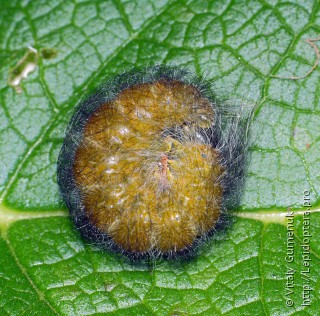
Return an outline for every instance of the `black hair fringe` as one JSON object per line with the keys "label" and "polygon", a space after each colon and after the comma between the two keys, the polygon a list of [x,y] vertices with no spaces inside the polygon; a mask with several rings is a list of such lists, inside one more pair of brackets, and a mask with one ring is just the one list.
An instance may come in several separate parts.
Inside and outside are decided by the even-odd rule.
{"label": "black hair fringe", "polygon": [[[213,83],[189,72],[187,68],[181,68],[173,66],[158,65],[144,68],[134,68],[121,74],[109,78],[90,95],[78,104],[66,130],[65,137],[58,159],[57,168],[57,177],[60,190],[74,224],[88,242],[102,249],[110,249],[126,256],[131,260],[143,260],[147,258],[156,259],[160,257],[172,259],[182,258],[189,259],[195,256],[200,245],[213,235],[226,229],[232,221],[231,211],[238,207],[244,183],[248,160],[249,129],[253,114],[254,107],[247,109],[240,104],[234,108],[223,102],[219,101],[213,90]],[[125,89],[138,84],[156,82],[160,80],[178,80],[196,87],[200,94],[208,99],[212,105],[215,113],[215,121],[212,127],[204,131],[212,146],[221,152],[221,163],[226,170],[220,180],[224,191],[220,217],[216,226],[205,236],[200,237],[189,247],[182,251],[165,254],[156,251],[140,254],[133,254],[118,247],[107,234],[101,231],[90,222],[82,202],[82,195],[74,180],[73,171],[73,163],[76,151],[82,139],[83,131],[86,124],[91,115],[103,104],[112,100]]]}

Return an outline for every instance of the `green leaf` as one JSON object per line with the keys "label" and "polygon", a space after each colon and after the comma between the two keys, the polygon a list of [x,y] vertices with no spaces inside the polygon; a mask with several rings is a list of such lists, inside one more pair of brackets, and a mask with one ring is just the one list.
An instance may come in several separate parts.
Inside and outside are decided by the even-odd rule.
{"label": "green leaf", "polygon": [[[320,5],[318,1],[213,1],[208,0],[78,1],[48,0],[40,1],[2,0],[0,4],[0,199],[0,315],[162,315],[316,315],[320,304],[319,293],[320,258],[319,235],[320,228],[319,205],[320,183],[320,116],[319,67],[301,79],[288,79],[293,76],[305,76],[315,63],[318,50],[305,39],[316,39],[320,30]],[[85,243],[74,228],[60,199],[56,182],[56,163],[66,125],[77,102],[108,76],[134,66],[161,64],[186,66],[198,74],[215,80],[217,94],[225,96],[237,105],[259,103],[252,129],[253,139],[250,163],[241,207],[235,214],[235,223],[223,234],[218,235],[201,248],[199,256],[190,262],[156,260],[151,265],[126,262],[120,255],[101,251]],[[290,246],[285,215],[288,208],[294,209],[294,262],[285,261]],[[306,192],[310,192],[310,222],[303,220]],[[285,289],[289,270],[294,269],[294,287]],[[303,290],[311,287],[310,296],[310,306],[303,306]],[[23,80],[21,75],[28,64],[35,63],[36,69],[29,68]],[[307,262],[311,262],[310,273],[302,273]],[[312,237],[305,239],[306,230]],[[18,84],[12,82],[18,74]]]}

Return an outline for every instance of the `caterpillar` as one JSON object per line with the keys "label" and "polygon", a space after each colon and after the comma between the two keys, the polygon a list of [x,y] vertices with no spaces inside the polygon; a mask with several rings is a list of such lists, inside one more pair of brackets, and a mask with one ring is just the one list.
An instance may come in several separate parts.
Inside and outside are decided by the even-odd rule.
{"label": "caterpillar", "polygon": [[238,114],[216,97],[211,82],[195,75],[185,68],[160,65],[149,67],[132,69],[107,79],[102,85],[78,105],[67,128],[64,141],[58,158],[57,177],[61,193],[75,225],[85,239],[102,248],[112,249],[132,258],[156,256],[173,257],[190,254],[211,234],[216,231],[225,214],[238,205],[246,171],[249,128],[253,111],[244,114],[240,105]]}

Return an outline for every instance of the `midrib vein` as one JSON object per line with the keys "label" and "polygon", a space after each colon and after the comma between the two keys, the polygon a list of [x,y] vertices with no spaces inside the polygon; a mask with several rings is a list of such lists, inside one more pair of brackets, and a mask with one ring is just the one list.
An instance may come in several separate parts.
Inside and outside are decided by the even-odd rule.
{"label": "midrib vein", "polygon": [[[11,224],[15,222],[20,220],[24,220],[40,218],[55,217],[59,216],[64,217],[68,216],[67,210],[63,210],[51,211],[47,210],[39,211],[19,211],[11,209],[4,205],[0,203],[0,228],[5,231]],[[260,221],[266,223],[276,223],[284,225],[286,224],[286,217],[291,210],[285,212],[282,210],[276,210],[268,211],[260,210],[255,212],[247,212],[243,211],[239,212],[234,212],[233,215],[237,217],[255,220]],[[291,212],[296,216],[302,215],[308,210],[306,209],[296,210]],[[320,208],[309,210],[311,214],[320,212]]]}

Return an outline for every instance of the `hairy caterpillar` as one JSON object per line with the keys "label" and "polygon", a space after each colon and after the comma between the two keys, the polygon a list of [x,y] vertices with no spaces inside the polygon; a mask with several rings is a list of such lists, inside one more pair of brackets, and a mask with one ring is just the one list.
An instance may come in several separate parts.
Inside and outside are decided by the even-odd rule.
{"label": "hairy caterpillar", "polygon": [[245,174],[248,132],[252,111],[244,115],[237,115],[216,99],[210,83],[184,69],[160,65],[139,69],[133,69],[109,79],[90,96],[79,104],[69,124],[58,161],[58,184],[73,221],[84,237],[102,248],[111,248],[133,257],[158,256],[156,255],[173,256],[190,253],[207,235],[214,231],[226,210],[234,208],[238,202]]}

